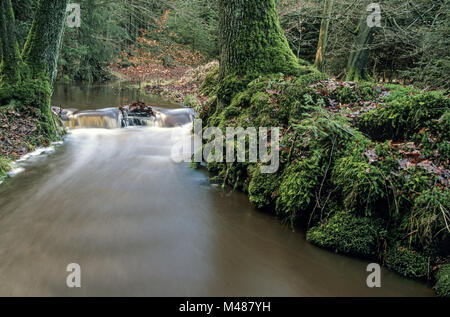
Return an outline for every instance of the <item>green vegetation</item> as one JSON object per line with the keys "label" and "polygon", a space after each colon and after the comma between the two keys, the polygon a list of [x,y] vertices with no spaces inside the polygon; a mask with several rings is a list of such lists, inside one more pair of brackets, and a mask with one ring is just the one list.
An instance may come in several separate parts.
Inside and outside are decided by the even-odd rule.
{"label": "green vegetation", "polygon": [[446,264],[446,265],[441,266],[436,275],[436,281],[437,281],[434,288],[438,296],[445,297],[450,297],[450,264]]}
{"label": "green vegetation", "polygon": [[[93,82],[110,79],[111,71],[139,82],[149,82],[147,89],[159,93],[176,90],[177,98],[194,108],[204,127],[281,127],[280,168],[276,174],[261,174],[261,163],[210,163],[206,165],[213,182],[245,192],[256,207],[271,212],[284,222],[307,231],[307,238],[311,243],[337,252],[378,260],[404,276],[422,280],[433,279],[435,269],[439,267],[435,288],[438,295],[449,296],[450,205],[450,123],[448,33],[449,7],[446,0],[406,2],[399,0],[380,1],[383,16],[380,27],[369,28],[366,22],[368,1],[270,0],[173,0],[159,1],[123,0],[100,2],[89,0],[79,0],[83,14],[81,28],[63,28],[67,0],[4,0],[0,4],[1,53],[0,76],[0,134],[14,146],[0,153],[0,179],[4,177],[10,161],[26,151],[57,138],[60,132],[50,108],[53,80]],[[217,58],[221,60],[219,68],[214,61],[192,70],[196,66]],[[201,73],[212,68],[201,85]],[[15,127],[23,127],[21,134],[17,135]],[[392,83],[412,83],[414,87]]]}
{"label": "green vegetation", "polygon": [[56,73],[56,65],[62,33],[65,11],[68,1],[60,0],[56,2],[45,0],[39,1],[36,8],[36,13],[22,54],[19,53],[18,44],[15,35],[15,21],[12,4],[10,0],[2,3],[1,12],[4,16],[6,12],[9,19],[2,21],[4,29],[9,28],[11,34],[7,37],[2,37],[2,61],[0,65],[0,105],[13,107],[18,111],[25,110],[32,111],[39,121],[39,130],[49,140],[54,139],[58,133],[50,107],[50,102],[52,90],[52,83]]}
{"label": "green vegetation", "polygon": [[[432,278],[432,269],[438,259],[447,257],[450,243],[450,232],[448,225],[450,219],[448,186],[449,160],[447,154],[439,152],[440,147],[430,147],[430,142],[418,136],[426,131],[438,143],[447,143],[449,127],[445,115],[450,110],[449,97],[441,92],[428,92],[396,85],[381,86],[368,82],[357,84],[325,80],[312,70],[308,74],[296,76],[277,74],[261,76],[253,80],[233,80],[230,76],[217,85],[217,71],[210,73],[200,90],[209,94],[209,101],[198,108],[199,116],[210,126],[226,127],[275,126],[281,127],[280,170],[274,174],[261,174],[259,164],[236,163],[230,164],[220,163],[208,164],[208,170],[214,179],[248,193],[250,200],[256,207],[274,212],[282,221],[307,229],[307,239],[316,245],[338,252],[383,261],[385,265],[405,276],[418,279]],[[225,94],[230,104],[226,107],[217,102],[216,94]]]}
{"label": "green vegetation", "polygon": [[386,233],[382,228],[381,224],[376,222],[369,218],[356,216],[349,213],[341,212],[337,212],[330,218],[326,224],[321,224],[318,226],[310,229],[307,233],[307,240],[314,244],[324,248],[330,249],[336,252],[372,258],[377,254],[380,244]]}
{"label": "green vegetation", "polygon": [[[0,115],[2,146],[0,150],[0,177],[3,178],[8,167],[7,162],[29,152],[36,146],[47,145],[52,141],[58,138],[63,132],[53,115],[50,106],[53,80],[56,74],[59,49],[62,33],[66,7],[69,0],[41,0],[36,3],[31,1],[23,2],[21,6],[17,5],[13,6],[11,0],[6,0],[1,3],[0,9],[2,36],[0,45],[2,54],[0,69]],[[16,31],[16,24],[14,11],[26,11],[26,10],[36,9],[34,18],[28,33],[28,37],[24,45],[23,53],[20,53],[18,40],[16,36],[22,33]]]}
{"label": "green vegetation", "polygon": [[[279,27],[267,29],[267,36],[261,37],[264,27],[262,22],[252,30],[253,34],[236,43],[245,58],[242,62],[251,63],[256,71],[289,73],[297,68],[292,55],[312,63],[327,74],[343,78],[381,80],[385,82],[408,82],[420,87],[449,88],[448,29],[449,7],[446,0],[430,0],[406,3],[400,0],[382,0],[377,2],[382,7],[381,26],[372,30],[364,28],[368,1],[343,0],[338,2],[317,0],[274,1],[280,17]],[[79,0],[84,20],[79,29],[66,28],[59,61],[58,79],[65,81],[97,81],[111,78],[109,65],[119,59],[122,66],[134,65],[135,50],[144,49],[155,57],[171,67],[179,66],[167,50],[159,49],[157,45],[145,48],[145,41],[155,41],[165,47],[183,45],[183,53],[198,52],[207,59],[216,59],[221,53],[219,49],[219,1],[193,0],[167,0],[161,1],[121,0],[101,2],[90,0]],[[20,50],[24,46],[38,0],[11,1],[17,21],[16,30]],[[267,63],[264,57],[274,56],[283,53],[293,68],[278,65],[283,59],[278,57]],[[241,14],[258,17],[259,7],[250,8]],[[167,16],[164,21],[168,32],[158,32],[162,16]],[[272,23],[275,16],[272,10],[267,22]],[[280,29],[284,30],[286,38],[279,38]],[[260,1],[256,6],[265,6],[264,1]],[[282,48],[289,45],[293,52]],[[227,0],[226,5],[232,6],[232,2]],[[262,54],[260,46],[266,48]],[[250,24],[241,27],[251,28]],[[127,57],[120,61],[123,54]]]}
{"label": "green vegetation", "polygon": [[0,157],[0,182],[3,181],[6,176],[6,174],[10,169],[10,162],[9,160],[2,157]]}
{"label": "green vegetation", "polygon": [[397,272],[406,277],[422,279],[428,278],[430,274],[430,268],[429,259],[426,257],[408,247],[407,248],[394,246],[387,252],[386,257],[386,262],[388,266]]}
{"label": "green vegetation", "polygon": [[249,185],[248,189],[250,201],[258,208],[267,208],[273,204],[277,189],[279,185],[280,176],[276,174],[263,174],[258,166],[253,171]]}
{"label": "green vegetation", "polygon": [[243,3],[238,0],[219,0],[219,42],[221,46],[221,76],[233,75],[253,77],[259,74],[267,74],[280,72],[286,74],[294,74],[298,72],[299,66],[295,56],[290,49],[284,34],[280,26],[277,14],[275,10],[275,2],[271,0],[250,1]]}
{"label": "green vegetation", "polygon": [[445,130],[444,120],[448,120],[450,105],[450,101],[447,95],[443,92],[431,92],[427,93],[402,91],[404,95],[400,96],[387,96],[381,100],[385,104],[383,108],[370,111],[361,117],[358,123],[358,127],[373,138],[378,140],[389,139],[399,140],[410,139],[423,129],[427,130],[438,137],[440,142],[448,140],[450,136],[450,132]]}
{"label": "green vegetation", "polygon": [[[332,1],[314,0],[287,0],[278,2],[280,21],[292,49],[297,56],[312,63],[316,60],[321,32],[327,30],[326,47],[324,51],[319,53],[323,55],[322,66],[325,73],[341,78],[358,79],[368,78],[377,81],[410,83],[420,87],[449,88],[450,60],[447,53],[449,44],[448,29],[449,9],[448,0],[431,0],[417,1],[385,0],[375,1],[381,8],[380,26],[370,31],[362,24],[370,13],[366,12],[367,5],[373,1],[361,1],[347,0],[335,1],[328,12],[324,12],[324,5]],[[356,77],[352,66],[359,63]],[[324,16],[331,16],[331,19],[323,19]]]}

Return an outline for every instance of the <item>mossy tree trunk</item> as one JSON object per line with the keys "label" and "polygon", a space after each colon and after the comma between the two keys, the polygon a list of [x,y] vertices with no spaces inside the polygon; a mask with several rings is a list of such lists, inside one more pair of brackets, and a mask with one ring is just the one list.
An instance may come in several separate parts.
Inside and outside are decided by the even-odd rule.
{"label": "mossy tree trunk", "polygon": [[56,75],[57,63],[60,47],[60,43],[64,25],[68,0],[39,0],[31,28],[21,57],[14,31],[15,23],[11,0],[0,0],[0,18],[2,53],[2,66],[0,70],[0,104],[10,104],[13,100],[16,105],[26,108],[38,108],[39,128],[42,134],[49,140],[53,140],[58,132],[50,108],[53,80]]}
{"label": "mossy tree trunk", "polygon": [[351,53],[348,60],[346,80],[351,81],[367,80],[371,78],[368,71],[368,66],[370,51],[370,47],[373,42],[375,27],[369,27],[367,21],[367,16],[365,10],[361,17],[357,30],[357,35],[353,44]]}
{"label": "mossy tree trunk", "polygon": [[60,46],[65,20],[67,4],[70,0],[39,0],[32,26],[23,50],[23,60],[31,69],[35,76],[47,71],[49,78],[51,84],[56,76],[57,68],[57,62],[59,54]]}
{"label": "mossy tree trunk", "polygon": [[228,75],[247,76],[257,76],[261,74],[279,73],[290,74],[295,74],[299,69],[299,65],[297,59],[291,50],[281,27],[279,21],[275,8],[274,0],[219,0],[219,39],[221,51],[221,58],[220,77],[223,78]]}
{"label": "mossy tree trunk", "polygon": [[323,71],[324,56],[326,49],[328,37],[328,32],[332,11],[334,0],[325,0],[324,4],[323,15],[320,30],[317,50],[316,53],[315,63],[314,65],[318,70]]}
{"label": "mossy tree trunk", "polygon": [[13,84],[19,80],[21,59],[16,37],[15,22],[11,0],[0,0],[0,14],[1,46],[1,59],[0,72],[3,81],[9,84]]}

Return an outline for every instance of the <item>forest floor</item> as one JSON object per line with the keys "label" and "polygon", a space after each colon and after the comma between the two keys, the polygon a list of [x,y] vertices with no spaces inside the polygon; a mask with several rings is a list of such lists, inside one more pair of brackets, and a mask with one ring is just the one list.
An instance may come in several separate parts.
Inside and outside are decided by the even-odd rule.
{"label": "forest floor", "polygon": [[[10,105],[0,109],[0,183],[7,178],[7,174],[12,168],[12,163],[25,155],[34,151],[38,148],[42,148],[49,147],[53,141],[58,140],[59,136],[48,137],[44,131],[42,122],[37,111],[33,108],[29,109],[20,107],[15,107]],[[54,121],[57,126],[58,134],[65,133],[57,114],[53,113]]]}
{"label": "forest floor", "polygon": [[12,107],[7,107],[0,109],[0,182],[6,177],[6,173],[10,170],[10,163],[28,153],[33,151],[38,147],[47,147],[51,142],[43,136],[39,126],[40,124],[39,119],[36,113],[26,110],[22,110]]}
{"label": "forest floor", "polygon": [[177,103],[186,103],[187,98],[195,97],[198,102],[205,103],[209,98],[199,93],[199,89],[208,73],[220,64],[216,61],[212,61],[199,66],[182,66],[170,67],[164,66],[160,63],[156,63],[133,65],[126,67],[122,67],[117,64],[111,66],[110,69],[115,76],[123,80],[139,84],[139,87],[143,88],[146,93],[160,96]]}

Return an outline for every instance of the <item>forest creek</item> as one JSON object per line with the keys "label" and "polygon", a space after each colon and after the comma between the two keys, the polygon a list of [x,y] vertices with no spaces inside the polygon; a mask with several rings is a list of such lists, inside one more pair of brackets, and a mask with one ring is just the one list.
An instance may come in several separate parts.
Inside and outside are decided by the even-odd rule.
{"label": "forest creek", "polygon": [[[313,297],[450,297],[450,119],[448,33],[449,7],[441,1],[411,5],[395,0],[390,2],[314,0],[223,0],[111,1],[101,6],[90,0],[25,0],[0,0],[0,296]],[[69,264],[82,269],[81,285],[69,283]],[[228,129],[245,131],[242,140],[231,138],[231,155]],[[174,161],[174,149],[182,147],[184,160]],[[260,132],[269,127],[265,134],[253,143],[251,131]],[[200,122],[201,144],[196,147],[196,122]],[[265,169],[268,153],[277,170]],[[258,149],[257,159],[251,161],[252,151]]]}
{"label": "forest creek", "polygon": [[[65,137],[64,145],[57,145],[53,153],[34,157],[20,164],[25,170],[0,187],[0,201],[3,217],[0,223],[2,260],[1,271],[0,295],[68,295],[73,291],[58,282],[65,276],[64,262],[68,258],[77,260],[84,269],[86,286],[77,291],[77,295],[220,296],[347,296],[433,296],[432,290],[424,284],[405,279],[386,269],[382,272],[383,288],[371,289],[365,285],[367,261],[359,260],[322,250],[309,244],[301,231],[295,232],[280,224],[276,218],[256,210],[244,194],[211,184],[204,171],[191,169],[188,163],[174,164],[170,158],[172,130],[177,128],[179,134],[190,134],[190,128],[138,127],[112,130],[102,129],[105,121],[92,116],[86,123],[92,129],[74,129]],[[107,108],[113,105],[130,103],[137,98],[135,89],[122,91],[114,86],[78,86],[56,85],[52,104],[85,110]],[[141,98],[148,103],[166,109],[179,109],[178,105],[150,96]],[[34,269],[23,273],[32,259]]]}

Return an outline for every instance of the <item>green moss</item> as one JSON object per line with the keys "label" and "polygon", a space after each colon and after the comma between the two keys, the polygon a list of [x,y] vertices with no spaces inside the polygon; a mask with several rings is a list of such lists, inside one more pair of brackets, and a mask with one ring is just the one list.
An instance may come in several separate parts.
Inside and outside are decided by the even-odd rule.
{"label": "green moss", "polygon": [[229,105],[234,97],[239,93],[243,91],[247,88],[247,85],[251,82],[253,78],[247,76],[243,77],[234,75],[235,74],[230,74],[221,80],[217,89],[217,95],[220,101],[225,105]]}
{"label": "green moss", "polygon": [[371,82],[362,82],[358,83],[354,83],[350,84],[346,83],[345,84],[341,83],[337,85],[335,89],[331,92],[330,98],[337,101],[338,103],[345,104],[357,103],[361,101],[370,100],[377,100],[385,89],[375,83]]}
{"label": "green moss", "polygon": [[366,257],[376,257],[378,250],[378,244],[384,233],[379,222],[374,221],[369,218],[356,216],[350,213],[342,212],[338,212],[330,218],[326,224],[321,224],[309,230],[306,237],[308,241],[318,246],[342,253],[356,255]]}
{"label": "green moss", "polygon": [[[274,0],[254,0],[242,2],[237,0],[220,1],[222,15],[221,32],[222,36],[221,41],[222,53],[221,60],[222,74],[232,74],[240,76],[247,76],[256,77],[262,74],[271,74],[280,72],[286,74],[299,74],[304,66],[300,66],[297,59],[291,50],[279,22],[275,8],[275,4]],[[228,40],[231,36],[232,41]]]}
{"label": "green moss", "polygon": [[184,105],[187,107],[195,109],[199,109],[199,108],[201,105],[200,101],[195,97],[197,96],[191,95],[187,95],[184,100]]}
{"label": "green moss", "polygon": [[[400,162],[409,150],[400,148],[388,141],[380,142],[363,133],[346,117],[327,110],[321,88],[324,83],[311,84],[319,77],[312,73],[296,77],[277,74],[259,76],[255,78],[232,76],[225,79],[216,90],[228,96],[220,102],[214,97],[199,109],[200,117],[208,123],[204,126],[233,127],[281,127],[280,160],[280,170],[274,174],[261,174],[257,163],[242,164],[207,163],[207,167],[214,182],[248,192],[251,202],[258,208],[275,209],[279,217],[293,225],[320,224],[307,232],[307,239],[315,244],[338,252],[379,259],[386,257],[388,265],[405,276],[420,278],[427,276],[429,266],[448,253],[449,236],[443,215],[448,212],[448,190],[435,185],[439,183],[435,175],[418,166],[405,168]],[[352,85],[350,90],[346,85],[336,88],[335,97],[342,103],[362,103],[366,100],[380,104],[377,109],[362,116],[372,116],[371,130],[378,126],[387,135],[395,131],[384,128],[395,121],[404,124],[419,124],[407,132],[403,126],[398,130],[403,137],[426,136],[416,133],[410,134],[424,124],[432,135],[438,135],[448,143],[445,137],[450,129],[446,126],[449,119],[448,110],[438,108],[440,103],[445,109],[447,100],[442,93],[422,93],[412,89],[400,87],[382,87],[377,84],[366,82]],[[403,110],[414,118],[396,120],[404,115]],[[399,241],[409,248],[397,248]],[[432,144],[428,152],[433,152],[436,147]],[[328,222],[322,221],[329,217]]]}
{"label": "green moss", "polygon": [[213,162],[209,162],[206,166],[211,178],[209,180],[213,183],[222,185],[223,189],[227,185],[231,186],[235,190],[239,190],[244,192],[248,192],[247,179],[247,170],[248,164],[240,163],[229,163]]}
{"label": "green moss", "polygon": [[204,81],[199,89],[199,92],[206,96],[212,96],[216,94],[217,93],[217,89],[219,82],[219,68],[218,66],[211,69],[211,70],[206,76]]}
{"label": "green moss", "polygon": [[339,158],[336,162],[332,172],[332,181],[334,185],[342,194],[344,205],[347,209],[354,210],[362,215],[367,216],[375,215],[377,210],[386,210],[386,204],[388,197],[389,191],[387,191],[386,174],[378,167],[374,164],[370,164],[369,158],[364,153],[376,153],[375,149],[369,149],[376,146],[368,140],[363,138],[359,140],[355,140],[347,145],[347,150],[343,157]]}
{"label": "green moss", "polygon": [[303,86],[307,86],[309,85],[320,81],[326,79],[326,76],[322,73],[318,71],[313,67],[308,65],[308,66],[304,68],[304,73],[299,76],[295,82],[295,83]]}
{"label": "green moss", "polygon": [[448,141],[450,138],[450,109],[448,109],[439,119],[435,120],[436,125],[434,125],[430,128],[425,128],[420,131],[411,138],[415,143],[420,145],[422,152],[427,156],[441,161],[450,160],[450,142]]}
{"label": "green moss", "polygon": [[32,25],[23,49],[22,56],[25,63],[30,67],[33,74],[36,75],[43,73],[47,74],[49,83],[53,83],[53,80],[56,76],[60,44],[62,36],[66,14],[66,10],[69,0],[40,0],[38,3]]}
{"label": "green moss", "polygon": [[429,259],[413,249],[400,246],[395,246],[388,251],[386,255],[386,262],[387,266],[402,275],[406,277],[414,278],[419,279],[426,279],[429,275],[430,272]]}
{"label": "green moss", "polygon": [[441,297],[450,297],[450,264],[447,264],[440,267],[436,275],[436,283],[434,287],[434,289],[437,295]]}
{"label": "green moss", "polygon": [[55,123],[55,120],[51,112],[50,103],[52,91],[51,85],[48,77],[46,73],[40,73],[39,75],[33,76],[28,66],[23,65],[20,72],[21,73],[20,80],[13,84],[10,84],[4,81],[0,81],[0,105],[13,105],[18,109],[28,109],[33,111],[39,119],[39,129],[48,140],[54,140],[57,136],[57,127]]}
{"label": "green moss", "polygon": [[277,195],[277,189],[279,185],[280,180],[280,176],[278,173],[272,174],[265,174],[261,173],[260,168],[257,166],[251,174],[251,179],[249,185],[249,198],[252,203],[258,208],[266,208],[272,206],[275,199]]}
{"label": "green moss", "polygon": [[2,157],[0,157],[0,181],[2,181],[5,177],[6,179],[6,173],[11,169],[10,164],[10,160]]}
{"label": "green moss", "polygon": [[450,128],[448,120],[439,121],[442,117],[450,108],[450,100],[443,92],[434,92],[414,93],[412,92],[407,95],[400,95],[396,94],[385,98],[385,105],[362,115],[357,121],[357,125],[361,130],[369,135],[376,140],[382,140],[391,139],[398,140],[411,139],[422,129],[429,129],[444,140],[448,140],[450,136],[449,131]]}
{"label": "green moss", "polygon": [[416,246],[423,248],[427,246],[435,244],[445,246],[450,245],[450,233],[447,227],[447,220],[450,216],[450,212],[447,207],[450,206],[450,196],[448,190],[437,187],[423,190],[413,199],[413,205],[409,212],[405,213],[402,219],[401,225],[402,231],[411,233],[408,237],[408,241]]}
{"label": "green moss", "polygon": [[319,184],[319,178],[323,172],[323,167],[321,163],[322,156],[320,152],[314,152],[311,156],[298,160],[293,161],[285,170],[281,177],[281,184],[279,190],[279,196],[277,199],[277,210],[282,216],[287,216],[290,220],[293,224],[295,220],[300,214],[311,210],[314,201],[316,190]]}

